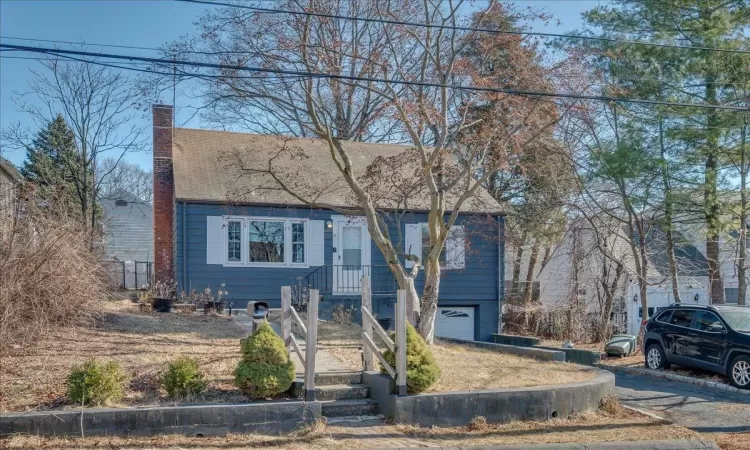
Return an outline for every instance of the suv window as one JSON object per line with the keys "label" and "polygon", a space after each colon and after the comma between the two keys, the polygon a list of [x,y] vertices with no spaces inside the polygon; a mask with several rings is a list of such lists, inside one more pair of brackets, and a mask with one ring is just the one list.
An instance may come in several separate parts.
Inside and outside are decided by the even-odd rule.
{"label": "suv window", "polygon": [[664,323],[669,323],[670,317],[672,313],[672,310],[668,310],[661,313],[657,316],[655,320]]}
{"label": "suv window", "polygon": [[741,332],[750,332],[750,308],[729,308],[720,310],[720,314],[733,330]]}
{"label": "suv window", "polygon": [[694,310],[676,309],[673,313],[669,323],[678,326],[689,327],[692,321],[695,312]]}
{"label": "suv window", "polygon": [[717,315],[712,312],[706,311],[702,311],[697,314],[694,328],[701,331],[712,331],[714,332],[723,330],[724,328],[723,324]]}

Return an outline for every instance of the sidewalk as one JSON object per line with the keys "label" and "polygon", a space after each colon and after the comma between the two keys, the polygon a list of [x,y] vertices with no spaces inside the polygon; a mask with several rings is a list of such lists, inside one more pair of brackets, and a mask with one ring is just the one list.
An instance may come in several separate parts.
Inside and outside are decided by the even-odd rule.
{"label": "sidewalk", "polygon": [[[434,450],[621,450],[718,450],[719,448],[716,444],[710,441],[690,440],[666,440],[662,441],[640,441],[618,442],[595,442],[576,444],[577,443],[554,444],[541,444],[489,446],[475,447],[468,446],[454,447],[433,447]],[[394,448],[386,449],[382,448],[372,450],[402,450]]]}
{"label": "sidewalk", "polygon": [[[316,373],[352,372],[352,370],[349,365],[343,362],[324,349],[318,347],[316,353]],[[252,327],[252,318],[248,316],[245,311],[241,311],[237,314],[231,317],[249,333]],[[296,353],[292,350],[290,355],[295,364],[297,374],[304,374],[304,367]],[[304,354],[306,348],[305,337],[301,336],[295,335],[301,350]],[[280,324],[275,322],[270,322],[272,327],[276,333],[280,335]]]}

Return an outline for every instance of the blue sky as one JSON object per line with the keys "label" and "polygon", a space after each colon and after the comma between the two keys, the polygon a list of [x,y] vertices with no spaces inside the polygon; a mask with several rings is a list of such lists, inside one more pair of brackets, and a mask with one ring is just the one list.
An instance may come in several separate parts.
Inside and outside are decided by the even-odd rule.
{"label": "blue sky", "polygon": [[[95,47],[94,43],[149,47],[156,47],[194,31],[193,23],[207,6],[175,2],[168,0],[76,0],[0,0],[0,36],[84,42],[90,44],[88,50],[118,53],[135,53],[133,50]],[[18,111],[13,101],[15,91],[27,91],[27,81],[30,68],[40,68],[39,63],[31,60],[1,58],[0,63],[0,129],[20,121],[23,125],[32,126],[30,119]],[[534,6],[546,10],[562,23],[558,26],[556,21],[546,26],[540,24],[536,26],[537,31],[567,32],[579,26],[581,13],[600,4],[602,0],[519,0],[516,4]],[[202,125],[197,117],[187,122],[190,111],[180,110],[181,98],[177,98],[177,123],[200,129]],[[146,168],[151,169],[151,153],[130,154],[127,159]],[[21,164],[25,156],[23,151],[6,152],[2,154],[16,164]],[[50,43],[1,39],[3,43],[46,46]],[[150,125],[149,119],[139,114],[136,121],[142,125]],[[12,56],[30,56],[15,52]],[[150,53],[145,51],[136,51],[141,54]],[[150,128],[146,131],[150,140]]]}

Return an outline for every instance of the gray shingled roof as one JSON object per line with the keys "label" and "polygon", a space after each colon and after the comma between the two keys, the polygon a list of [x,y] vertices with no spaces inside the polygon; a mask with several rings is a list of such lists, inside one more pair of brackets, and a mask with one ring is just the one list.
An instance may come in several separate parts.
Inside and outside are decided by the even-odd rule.
{"label": "gray shingled roof", "polygon": [[[267,169],[270,161],[274,171],[284,183],[288,183],[294,190],[306,193],[306,198],[317,197],[316,204],[328,204],[340,207],[350,207],[355,205],[350,189],[335,166],[326,143],[322,140],[229,132],[176,128],[174,132],[173,153],[176,198],[183,201],[230,202],[249,204],[302,205],[306,203],[285,192],[269,174],[251,173],[247,169]],[[355,173],[360,177],[377,157],[396,157],[410,149],[406,146],[347,142],[346,148],[351,158]],[[480,189],[462,206],[462,211],[500,214],[504,210],[486,190]],[[388,198],[393,187],[386,183],[380,183],[379,206],[383,208],[396,207]],[[409,207],[413,210],[429,210],[429,198],[423,192],[410,199]],[[461,190],[457,188],[446,200],[450,209]],[[400,167],[392,171],[399,176],[407,175],[408,167]]]}
{"label": "gray shingled roof", "polygon": [[22,175],[20,173],[11,162],[1,157],[0,158],[0,170],[1,170],[8,174],[9,177],[19,183],[22,179]]}

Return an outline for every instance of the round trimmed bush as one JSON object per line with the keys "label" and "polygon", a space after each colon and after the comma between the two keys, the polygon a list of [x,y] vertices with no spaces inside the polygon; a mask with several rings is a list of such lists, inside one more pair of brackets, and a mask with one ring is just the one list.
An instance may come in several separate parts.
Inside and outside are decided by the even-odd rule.
{"label": "round trimmed bush", "polygon": [[126,378],[117,362],[111,361],[102,364],[93,358],[84,363],[73,367],[68,377],[68,398],[72,403],[79,404],[101,406],[118,402],[123,396],[123,385]]}
{"label": "round trimmed bush", "polygon": [[[433,354],[422,337],[417,332],[412,325],[407,323],[406,334],[406,342],[407,390],[409,394],[423,392],[434,384],[440,378],[440,369],[436,362]],[[389,350],[385,350],[383,357],[395,370],[396,364],[395,354]],[[386,373],[385,369],[381,368],[382,373]]]}
{"label": "round trimmed bush", "polygon": [[161,381],[162,386],[171,398],[190,398],[198,396],[203,393],[206,387],[206,383],[203,378],[203,375],[196,360],[188,357],[180,357],[169,363],[167,370],[163,375]]}
{"label": "round trimmed bush", "polygon": [[295,376],[295,364],[290,360],[289,353],[285,347],[283,341],[273,330],[266,321],[249,337],[241,342],[242,358],[235,372],[235,384],[249,397],[257,399],[269,398],[287,391],[291,386]]}

